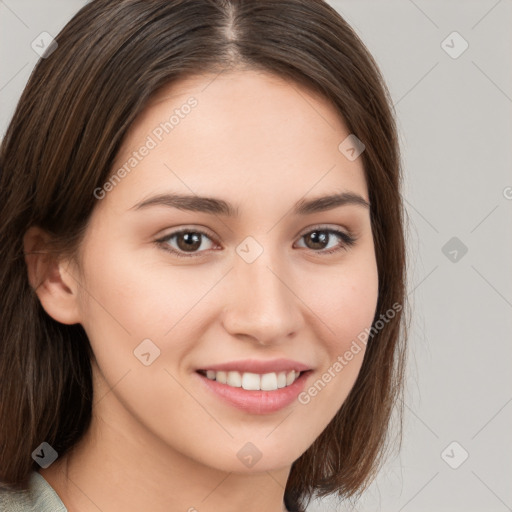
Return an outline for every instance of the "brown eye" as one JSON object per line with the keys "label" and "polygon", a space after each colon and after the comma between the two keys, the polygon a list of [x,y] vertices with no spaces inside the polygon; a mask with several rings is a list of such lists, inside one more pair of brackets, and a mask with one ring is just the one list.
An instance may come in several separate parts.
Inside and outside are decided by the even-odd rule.
{"label": "brown eye", "polygon": [[[307,248],[311,249],[322,254],[331,254],[344,249],[346,250],[357,242],[355,237],[344,232],[330,228],[316,228],[301,236],[305,241]],[[329,247],[329,245],[333,241],[336,245]],[[338,243],[336,243],[336,239],[338,239]],[[342,242],[339,242],[340,238]]]}
{"label": "brown eye", "polygon": [[309,247],[316,250],[321,250],[325,249],[326,244],[330,241],[331,235],[324,231],[314,231],[304,236],[306,243],[311,243],[313,247]]}
{"label": "brown eye", "polygon": [[[198,257],[208,250],[203,243],[205,239],[212,241],[211,237],[203,231],[194,229],[184,229],[171,233],[155,242],[165,250],[178,257]],[[356,240],[354,236],[339,230],[328,228],[316,228],[302,235],[301,239],[305,239],[306,248],[322,255],[332,254],[342,250],[346,250],[355,244]]]}
{"label": "brown eye", "polygon": [[180,250],[189,251],[194,251],[200,248],[202,242],[201,239],[202,235],[198,233],[192,232],[188,232],[186,233],[181,233],[176,235],[177,244]]}
{"label": "brown eye", "polygon": [[[156,241],[158,243],[166,250],[179,257],[191,257],[196,256],[205,251],[198,251],[203,245],[204,238],[211,239],[204,231],[188,229],[186,230],[181,230],[170,234]],[[176,242],[174,246],[171,242],[174,238]]]}

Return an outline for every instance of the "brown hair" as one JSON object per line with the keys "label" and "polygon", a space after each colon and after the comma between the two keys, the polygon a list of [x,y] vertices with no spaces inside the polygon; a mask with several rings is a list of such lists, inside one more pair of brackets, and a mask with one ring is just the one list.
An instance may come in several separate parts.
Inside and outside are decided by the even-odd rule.
{"label": "brown hair", "polygon": [[0,481],[16,489],[27,488],[30,471],[38,469],[30,454],[43,441],[50,443],[61,456],[81,438],[90,424],[92,398],[91,347],[81,324],[62,325],[46,314],[28,280],[23,251],[23,234],[35,224],[51,235],[56,253],[75,254],[97,200],[92,192],[108,180],[116,155],[132,123],[158,89],[186,76],[243,67],[266,70],[313,89],[332,102],[347,126],[367,147],[362,156],[371,206],[371,219],[379,277],[379,295],[374,323],[395,306],[396,316],[370,337],[360,373],[347,399],[325,430],[293,465],[285,490],[285,503],[289,510],[302,510],[313,497],[335,494],[346,499],[360,494],[375,477],[388,443],[392,413],[396,405],[399,414],[398,437],[401,442],[402,403],[407,326],[404,319],[406,269],[399,145],[390,96],[375,62],[357,35],[332,7],[320,0],[93,0],[79,11],[56,38],[58,49],[38,62],[23,93],[0,149],[0,379]]}

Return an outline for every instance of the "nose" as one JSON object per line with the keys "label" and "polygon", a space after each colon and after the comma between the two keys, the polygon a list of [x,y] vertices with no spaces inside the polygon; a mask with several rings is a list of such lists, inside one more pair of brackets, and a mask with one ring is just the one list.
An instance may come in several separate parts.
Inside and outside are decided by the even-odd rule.
{"label": "nose", "polygon": [[223,309],[223,326],[233,336],[240,338],[248,338],[261,345],[269,345],[282,343],[299,332],[302,327],[304,320],[302,310],[304,303],[296,290],[297,286],[289,267],[281,256],[271,255],[269,251],[264,251],[255,261],[249,263],[237,256],[227,284],[228,289],[226,295],[227,299]]}

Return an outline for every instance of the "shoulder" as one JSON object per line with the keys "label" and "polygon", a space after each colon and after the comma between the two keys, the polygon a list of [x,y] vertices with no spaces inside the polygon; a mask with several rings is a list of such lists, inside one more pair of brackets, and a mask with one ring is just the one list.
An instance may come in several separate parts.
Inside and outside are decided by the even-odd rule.
{"label": "shoulder", "polygon": [[4,512],[67,512],[66,508],[55,491],[45,479],[38,472],[33,471],[29,480],[29,489],[25,490],[0,489],[0,511]]}

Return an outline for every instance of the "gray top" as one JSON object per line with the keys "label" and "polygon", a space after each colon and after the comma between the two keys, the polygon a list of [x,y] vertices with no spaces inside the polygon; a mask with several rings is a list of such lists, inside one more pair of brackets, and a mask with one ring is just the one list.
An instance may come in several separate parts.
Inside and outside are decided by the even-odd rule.
{"label": "gray top", "polygon": [[66,508],[55,491],[39,472],[33,471],[30,477],[29,484],[29,490],[0,490],[0,512],[68,512]]}

